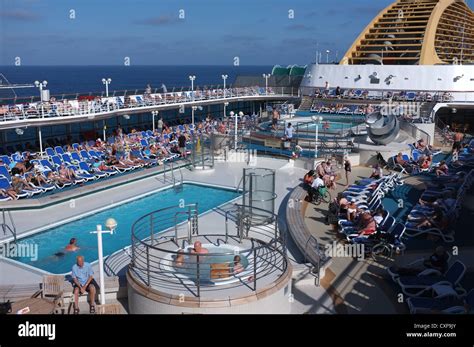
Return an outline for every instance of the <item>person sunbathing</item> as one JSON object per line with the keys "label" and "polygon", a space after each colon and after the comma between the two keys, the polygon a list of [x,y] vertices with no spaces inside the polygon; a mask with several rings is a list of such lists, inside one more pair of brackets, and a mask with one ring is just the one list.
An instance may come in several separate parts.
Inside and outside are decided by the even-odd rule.
{"label": "person sunbathing", "polygon": [[411,163],[403,158],[403,155],[400,151],[395,158],[395,163],[399,165],[405,169],[408,173],[411,173],[413,171],[413,167]]}
{"label": "person sunbathing", "polygon": [[[443,211],[440,207],[436,207],[432,216],[425,216],[415,224],[415,228],[418,229],[422,229],[435,228],[439,229],[443,231],[448,227],[449,223],[449,222],[448,218],[444,215]],[[409,223],[412,227],[414,223],[410,222],[411,223]]]}
{"label": "person sunbathing", "polygon": [[136,153],[132,152],[130,152],[128,156],[130,161],[135,165],[143,166],[148,165],[150,165],[150,162],[148,161],[146,161],[138,156]]}
{"label": "person sunbathing", "polygon": [[62,163],[59,169],[59,176],[63,182],[69,183],[73,183],[74,181],[74,179],[72,175],[71,176],[71,171],[63,164]]}
{"label": "person sunbathing", "polygon": [[438,177],[441,176],[447,176],[449,171],[448,167],[445,161],[443,160],[438,164],[440,165],[436,168],[435,172]]}
{"label": "person sunbathing", "polygon": [[357,225],[353,228],[349,228],[346,230],[346,234],[355,234],[359,235],[352,240],[354,243],[363,242],[370,236],[373,235],[377,232],[377,224],[374,218],[369,211],[365,211],[361,216]]}
{"label": "person sunbathing", "polygon": [[418,163],[419,167],[421,170],[425,170],[430,168],[432,163],[432,157],[431,155],[427,155],[421,157]]}
{"label": "person sunbathing", "polygon": [[369,178],[375,179],[377,180],[383,178],[383,170],[378,164],[374,166],[370,177]]}
{"label": "person sunbathing", "polygon": [[11,185],[13,189],[17,195],[22,193],[26,191],[26,192],[35,190],[34,189],[26,180],[22,178],[17,174],[12,177],[12,180]]}
{"label": "person sunbathing", "polygon": [[10,187],[6,189],[0,189],[0,193],[4,196],[2,197],[9,197],[14,200],[17,200],[18,198],[18,196],[15,190],[11,187]]}
{"label": "person sunbathing", "polygon": [[46,178],[48,182],[51,182],[60,186],[64,185],[65,184],[70,183],[70,180],[61,177],[57,172],[50,171],[46,174]]}
{"label": "person sunbathing", "polygon": [[435,250],[433,254],[429,257],[423,260],[422,267],[418,266],[408,267],[403,267],[393,266],[388,268],[387,270],[392,277],[399,276],[415,276],[419,274],[427,269],[433,269],[438,271],[443,274],[447,271],[448,267],[449,254],[442,246],[438,246]]}
{"label": "person sunbathing", "polygon": [[351,222],[356,222],[359,215],[359,210],[357,206],[356,201],[355,199],[351,199],[349,204],[347,206],[347,220]]}
{"label": "person sunbathing", "polygon": [[49,183],[39,170],[35,170],[33,176],[28,176],[27,180],[30,184],[31,186],[31,182],[34,186],[40,187],[44,187],[43,186],[48,184]]}

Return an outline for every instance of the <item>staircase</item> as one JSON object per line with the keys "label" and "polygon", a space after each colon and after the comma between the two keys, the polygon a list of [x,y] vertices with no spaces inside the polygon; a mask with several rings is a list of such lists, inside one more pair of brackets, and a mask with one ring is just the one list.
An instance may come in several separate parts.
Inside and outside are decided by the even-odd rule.
{"label": "staircase", "polygon": [[420,117],[423,119],[427,119],[427,120],[431,118],[431,116],[433,109],[437,103],[436,101],[433,101],[429,102],[423,102],[420,108]]}
{"label": "staircase", "polygon": [[301,103],[298,109],[298,111],[310,111],[313,104],[314,97],[308,96],[303,96],[302,99]]}
{"label": "staircase", "polygon": [[435,129],[433,143],[434,146],[443,150],[450,150],[452,145],[452,141],[449,139],[453,137],[453,133],[449,130],[448,131],[447,126],[438,116],[435,121]]}

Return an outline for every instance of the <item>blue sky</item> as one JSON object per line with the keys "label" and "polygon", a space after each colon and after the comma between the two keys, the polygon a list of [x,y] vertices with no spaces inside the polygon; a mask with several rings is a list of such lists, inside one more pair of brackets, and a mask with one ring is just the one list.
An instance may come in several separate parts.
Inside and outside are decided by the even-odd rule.
{"label": "blue sky", "polygon": [[[22,65],[122,65],[125,57],[129,57],[132,65],[231,65],[235,56],[239,57],[241,65],[305,64],[315,60],[317,44],[321,50],[329,49],[334,59],[337,52],[340,58],[352,42],[376,14],[393,1],[390,0],[221,0],[18,0],[0,0],[0,65],[13,65],[15,57],[20,57]],[[185,19],[178,19],[180,9],[184,10]],[[75,10],[75,19],[70,19],[70,10]],[[294,10],[294,19],[289,18],[289,10]],[[467,0],[468,4],[473,8],[474,0]]]}

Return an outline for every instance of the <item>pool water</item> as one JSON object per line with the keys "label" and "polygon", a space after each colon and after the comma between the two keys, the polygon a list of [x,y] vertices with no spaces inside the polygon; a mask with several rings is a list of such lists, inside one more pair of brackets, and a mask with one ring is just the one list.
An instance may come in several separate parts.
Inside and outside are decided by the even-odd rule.
{"label": "pool water", "polygon": [[[199,264],[199,278],[201,284],[213,284],[224,281],[229,280],[229,278],[237,277],[240,275],[245,274],[245,270],[248,266],[249,262],[247,256],[238,252],[235,254],[226,254],[218,255],[218,253],[230,253],[234,251],[226,247],[217,247],[205,244],[203,247],[208,249],[209,253],[214,255],[200,257]],[[190,255],[185,255],[182,266],[176,266],[172,267],[179,273],[192,280],[197,280],[197,275],[196,256]],[[232,274],[233,262],[234,256],[238,254],[240,257],[243,270],[238,274]],[[211,266],[220,265],[227,270],[228,275],[226,277],[224,274],[211,276]],[[190,252],[190,249],[186,249],[186,253]]]}
{"label": "pool water", "polygon": [[[105,223],[105,219],[113,217],[118,224],[114,234],[103,234],[103,245],[104,257],[131,244],[131,228],[133,223],[142,216],[159,209],[170,206],[177,205],[181,203],[188,204],[198,203],[199,213],[203,213],[238,197],[241,194],[233,190],[224,189],[188,183],[184,183],[182,189],[178,190],[170,188],[149,195],[85,217],[80,219],[18,240],[18,243],[33,243],[38,245],[38,259],[33,261],[29,258],[12,258],[18,261],[52,273],[68,273],[75,262],[75,257],[79,254],[85,257],[86,262],[92,262],[98,259],[97,244],[97,235],[89,232],[97,229],[96,225]],[[76,252],[64,252],[65,247],[73,236],[77,239],[77,244],[81,249]],[[166,230],[171,225],[160,225],[160,231]],[[55,256],[59,252],[63,252],[64,256]]]}
{"label": "pool water", "polygon": [[[348,131],[357,127],[361,123],[352,123],[332,121],[329,121],[319,125],[319,132],[322,137],[325,133],[331,134],[337,134]],[[316,125],[311,122],[292,122],[294,129],[294,136],[304,137],[307,133],[311,133],[310,136],[314,136]],[[272,126],[271,122],[263,122],[260,126],[263,132],[268,132],[272,131]],[[285,122],[280,122],[278,126],[277,134],[276,135],[280,137],[284,137],[284,130]]]}

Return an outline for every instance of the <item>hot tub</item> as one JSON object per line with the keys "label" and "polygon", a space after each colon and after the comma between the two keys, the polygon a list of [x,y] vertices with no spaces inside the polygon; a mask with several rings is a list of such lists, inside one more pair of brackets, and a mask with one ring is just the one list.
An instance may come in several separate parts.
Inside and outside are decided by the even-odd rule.
{"label": "hot tub", "polygon": [[[190,254],[193,246],[189,246],[184,249],[185,255],[182,265],[177,265],[175,261],[177,254],[169,254],[165,259],[164,263],[167,271],[182,279],[187,279],[197,283],[199,278],[200,285],[221,285],[230,284],[237,281],[248,280],[253,274],[253,267],[249,267],[249,263],[252,263],[253,254],[249,251],[241,251],[237,246],[224,245],[204,244],[201,246],[209,251],[208,255],[203,255],[199,257],[199,276],[198,276],[197,256]],[[242,266],[240,271],[234,271],[234,258],[237,254],[240,258],[240,263]]]}

